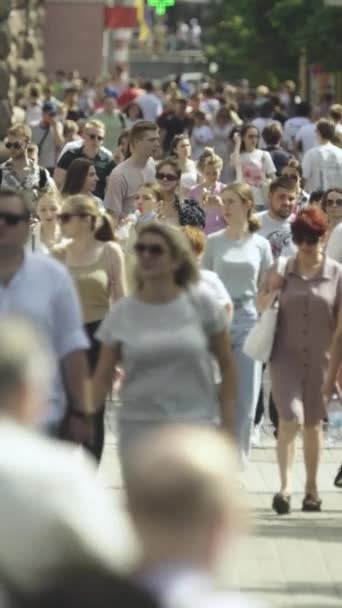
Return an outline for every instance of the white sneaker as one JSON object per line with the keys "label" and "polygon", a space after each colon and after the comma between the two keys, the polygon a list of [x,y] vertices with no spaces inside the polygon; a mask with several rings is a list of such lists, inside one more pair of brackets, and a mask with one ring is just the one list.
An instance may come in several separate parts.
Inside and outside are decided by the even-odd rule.
{"label": "white sneaker", "polygon": [[261,441],[261,424],[257,425],[255,425],[254,428],[251,439],[251,443],[252,447],[257,447],[260,445]]}

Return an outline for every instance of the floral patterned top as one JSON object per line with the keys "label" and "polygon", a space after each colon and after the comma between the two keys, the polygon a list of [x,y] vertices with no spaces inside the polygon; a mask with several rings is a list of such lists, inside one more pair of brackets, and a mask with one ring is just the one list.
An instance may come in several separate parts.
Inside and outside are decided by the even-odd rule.
{"label": "floral patterned top", "polygon": [[30,199],[31,202],[35,202],[38,199],[40,192],[47,192],[55,189],[53,181],[48,172],[45,168],[40,167],[31,160],[28,161],[28,165],[23,170],[23,174],[19,175],[16,171],[11,158],[4,163],[0,165],[0,188],[8,188],[26,193]]}

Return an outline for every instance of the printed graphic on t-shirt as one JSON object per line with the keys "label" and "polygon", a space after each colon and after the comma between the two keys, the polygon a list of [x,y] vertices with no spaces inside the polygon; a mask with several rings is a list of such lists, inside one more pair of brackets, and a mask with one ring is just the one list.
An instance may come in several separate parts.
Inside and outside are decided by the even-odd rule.
{"label": "printed graphic on t-shirt", "polygon": [[263,184],[265,179],[265,175],[262,166],[259,166],[253,163],[242,163],[242,180],[246,182],[251,186],[257,187],[261,187]]}
{"label": "printed graphic on t-shirt", "polygon": [[282,255],[283,250],[290,246],[292,242],[291,235],[291,231],[285,232],[283,228],[282,230],[276,230],[267,235],[267,238],[271,246],[272,252],[275,259],[276,259]]}

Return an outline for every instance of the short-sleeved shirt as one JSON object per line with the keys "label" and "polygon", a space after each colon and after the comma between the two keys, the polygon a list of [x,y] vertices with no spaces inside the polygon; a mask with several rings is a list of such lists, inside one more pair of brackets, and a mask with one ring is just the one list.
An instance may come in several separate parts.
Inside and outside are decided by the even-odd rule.
{"label": "short-sleeved shirt", "polygon": [[51,383],[48,414],[41,424],[55,423],[59,422],[64,418],[66,400],[59,365],[66,355],[77,350],[88,348],[88,341],[84,333],[82,322],[81,311],[77,294],[70,275],[63,265],[50,257],[40,253],[25,254],[24,261],[14,276],[7,285],[0,284],[0,316],[11,314],[22,316],[32,322],[43,335],[47,341],[56,364],[56,369]]}
{"label": "short-sleeved shirt", "polygon": [[257,149],[252,152],[242,152],[240,156],[241,165],[242,181],[247,183],[252,187],[255,200],[256,207],[261,208],[265,206],[264,194],[262,189],[266,182],[267,177],[271,176],[276,174],[276,168],[268,151]]}
{"label": "short-sleeved shirt", "polygon": [[155,163],[151,157],[144,167],[140,167],[135,164],[131,157],[118,165],[112,172],[109,179],[108,186],[104,202],[106,208],[112,211],[116,217],[125,217],[136,210],[135,203],[135,195],[138,190],[144,183],[155,182]]}
{"label": "short-sleeved shirt", "polygon": [[[104,199],[106,184],[106,179],[115,167],[115,163],[112,158],[113,157],[101,148],[94,158],[89,160],[94,163],[97,175],[99,179],[95,188],[94,194],[102,200]],[[76,147],[76,148],[66,151],[58,160],[57,166],[67,171],[74,159],[81,158],[89,158],[85,155],[83,147]]]}
{"label": "short-sleeved shirt", "polygon": [[224,330],[227,325],[227,317],[224,308],[214,300],[208,292],[198,287],[183,292],[170,302],[160,304],[156,303],[146,303],[133,296],[126,297],[117,302],[107,316],[97,333],[97,338],[106,345],[113,346],[119,345],[125,377],[121,395],[123,406],[119,414],[120,420],[141,421],[213,421],[216,415],[218,406],[208,341],[210,337]]}
{"label": "short-sleeved shirt", "polygon": [[297,248],[293,242],[291,231],[291,222],[295,218],[292,216],[286,219],[275,219],[271,217],[268,211],[264,211],[257,214],[258,219],[261,222],[261,226],[258,232],[261,236],[265,237],[270,243],[274,259],[276,259],[282,256],[289,257],[295,254],[297,250]]}
{"label": "short-sleeved shirt", "polygon": [[228,237],[225,229],[208,237],[207,243],[202,263],[203,268],[215,271],[223,282],[233,301],[236,309],[241,308],[247,309],[256,316],[255,300],[261,275],[272,266],[273,258],[269,242],[263,237],[255,233],[242,240],[233,240]]}
{"label": "short-sleeved shirt", "polygon": [[338,147],[329,142],[311,149],[304,155],[303,162],[303,176],[305,180],[305,189],[310,193],[317,190],[327,190],[331,188],[342,188],[342,150]]}

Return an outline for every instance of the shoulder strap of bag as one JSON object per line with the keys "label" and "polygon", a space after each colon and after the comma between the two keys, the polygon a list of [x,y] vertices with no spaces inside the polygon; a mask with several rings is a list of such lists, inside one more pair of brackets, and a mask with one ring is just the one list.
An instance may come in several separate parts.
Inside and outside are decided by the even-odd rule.
{"label": "shoulder strap of bag", "polygon": [[47,183],[47,170],[41,167],[39,169],[39,188],[40,190],[44,189]]}
{"label": "shoulder strap of bag", "polygon": [[107,243],[105,243],[104,248],[104,256],[106,268],[106,271],[109,283],[112,302],[116,302],[116,294],[115,275],[112,258],[111,250]]}
{"label": "shoulder strap of bag", "polygon": [[45,128],[45,131],[43,135],[38,144],[38,147],[39,155],[41,154],[41,150],[44,143],[49,133],[50,129],[50,127],[46,127],[48,128]]}

